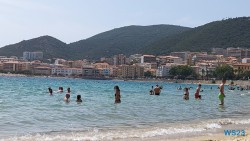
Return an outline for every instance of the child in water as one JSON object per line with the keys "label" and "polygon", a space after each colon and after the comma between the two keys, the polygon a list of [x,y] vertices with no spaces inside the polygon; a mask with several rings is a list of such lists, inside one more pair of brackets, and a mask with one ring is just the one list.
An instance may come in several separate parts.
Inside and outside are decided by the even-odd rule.
{"label": "child in water", "polygon": [[184,90],[183,99],[188,100],[189,100],[189,93],[188,88],[184,88]]}

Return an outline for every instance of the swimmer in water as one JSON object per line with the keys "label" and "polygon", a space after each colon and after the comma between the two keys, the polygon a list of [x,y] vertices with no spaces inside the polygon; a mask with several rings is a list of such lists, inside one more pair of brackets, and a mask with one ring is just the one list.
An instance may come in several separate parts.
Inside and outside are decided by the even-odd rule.
{"label": "swimmer in water", "polygon": [[64,98],[65,103],[66,102],[69,102],[70,94],[67,93]]}
{"label": "swimmer in water", "polygon": [[76,102],[82,102],[81,95],[77,95],[77,99]]}
{"label": "swimmer in water", "polygon": [[189,100],[189,93],[188,88],[184,88],[184,92],[183,97],[184,100]]}
{"label": "swimmer in water", "polygon": [[53,89],[52,91],[51,87],[49,87],[48,90],[51,96],[52,94],[53,96]]}
{"label": "swimmer in water", "polygon": [[156,87],[154,89],[154,94],[156,95],[160,95],[161,90],[159,86],[157,84]]}
{"label": "swimmer in water", "polygon": [[119,86],[115,86],[114,88],[115,92],[115,103],[121,103],[120,97],[121,98]]}

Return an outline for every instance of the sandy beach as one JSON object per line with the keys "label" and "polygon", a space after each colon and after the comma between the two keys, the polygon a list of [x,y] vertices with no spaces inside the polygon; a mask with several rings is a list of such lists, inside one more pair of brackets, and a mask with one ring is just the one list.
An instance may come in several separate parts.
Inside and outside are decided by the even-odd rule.
{"label": "sandy beach", "polygon": [[213,134],[205,136],[191,137],[186,138],[182,138],[170,140],[168,141],[250,141],[249,129],[245,131],[247,132],[246,136],[226,136],[223,134]]}

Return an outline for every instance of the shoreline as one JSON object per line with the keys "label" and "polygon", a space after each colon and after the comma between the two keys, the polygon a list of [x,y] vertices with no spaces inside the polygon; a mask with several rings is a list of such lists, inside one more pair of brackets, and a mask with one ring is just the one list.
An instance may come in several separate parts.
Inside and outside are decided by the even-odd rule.
{"label": "shoreline", "polygon": [[[221,82],[221,80],[215,80],[215,83],[212,83],[212,80],[184,80],[166,79],[159,79],[155,78],[151,79],[144,78],[140,79],[127,79],[115,78],[107,79],[107,80],[120,81],[124,81],[141,82],[155,82],[153,83],[162,82],[172,83],[185,84],[200,84],[198,83],[209,85],[219,85]],[[77,78],[71,77],[66,77],[48,76],[41,76],[31,75],[19,74],[15,74],[7,73],[9,74],[4,73],[0,73],[0,76],[13,77],[29,77],[52,78],[56,78],[73,79],[85,79],[81,77],[75,77]],[[250,86],[250,80],[227,80],[226,85],[231,85],[232,81],[233,82],[233,86]],[[97,79],[87,79],[90,80],[99,80]],[[104,78],[103,80],[105,80]]]}

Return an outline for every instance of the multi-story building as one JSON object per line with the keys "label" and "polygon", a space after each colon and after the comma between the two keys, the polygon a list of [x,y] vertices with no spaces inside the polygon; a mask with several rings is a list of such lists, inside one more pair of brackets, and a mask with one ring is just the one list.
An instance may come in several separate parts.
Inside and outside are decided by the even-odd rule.
{"label": "multi-story building", "polygon": [[27,52],[23,52],[23,59],[26,60],[30,61],[37,60],[43,60],[43,52],[29,52],[25,51]]}
{"label": "multi-story building", "polygon": [[77,76],[82,75],[83,70],[80,68],[52,68],[52,70],[51,70],[53,75],[57,75],[68,76],[76,75]]}
{"label": "multi-story building", "polygon": [[113,65],[114,63],[114,58],[103,57],[99,60],[102,62],[105,62],[109,64],[109,65]]}
{"label": "multi-story building", "polygon": [[240,48],[234,48],[231,47],[226,49],[227,51],[227,56],[238,57],[236,58],[241,58],[242,53],[242,49]]}
{"label": "multi-story building", "polygon": [[83,66],[82,69],[82,76],[84,77],[85,76],[89,77],[90,76],[95,76],[96,74],[95,75],[96,70],[95,72],[96,69],[92,66]]}
{"label": "multi-story building", "polygon": [[104,69],[105,68],[106,69],[110,67],[111,66],[107,63],[97,63],[93,64],[94,67],[98,69]]}
{"label": "multi-story building", "polygon": [[234,64],[232,65],[234,70],[235,74],[239,74],[243,73],[247,71],[250,71],[250,63],[241,63],[237,64]]}
{"label": "multi-story building", "polygon": [[51,75],[51,68],[50,67],[42,66],[37,66],[39,67],[34,67],[33,70],[33,74],[40,75]]}
{"label": "multi-story building", "polygon": [[140,63],[141,62],[141,58],[142,54],[132,54],[134,55],[130,55],[129,60],[130,63]]}
{"label": "multi-story building", "polygon": [[171,69],[172,65],[168,64],[166,65],[162,65],[157,68],[156,73],[156,77],[165,77],[169,76],[169,70]]}
{"label": "multi-story building", "polygon": [[144,76],[144,68],[140,66],[136,65],[122,65],[121,68],[121,77],[126,78],[140,78]]}
{"label": "multi-story building", "polygon": [[185,65],[187,62],[189,53],[191,52],[188,51],[186,52],[171,52],[170,55],[173,56],[182,58],[182,59]]}
{"label": "multi-story building", "polygon": [[227,50],[223,48],[212,48],[212,54],[216,55],[220,55],[227,56]]}
{"label": "multi-story building", "polygon": [[142,55],[141,58],[141,63],[152,63],[156,62],[156,57],[153,55]]}
{"label": "multi-story building", "polygon": [[242,61],[242,63],[250,63],[250,58],[243,58]]}
{"label": "multi-story building", "polygon": [[114,61],[114,65],[121,65],[126,64],[126,56],[122,54],[117,54],[119,55],[114,55],[113,59]]}

